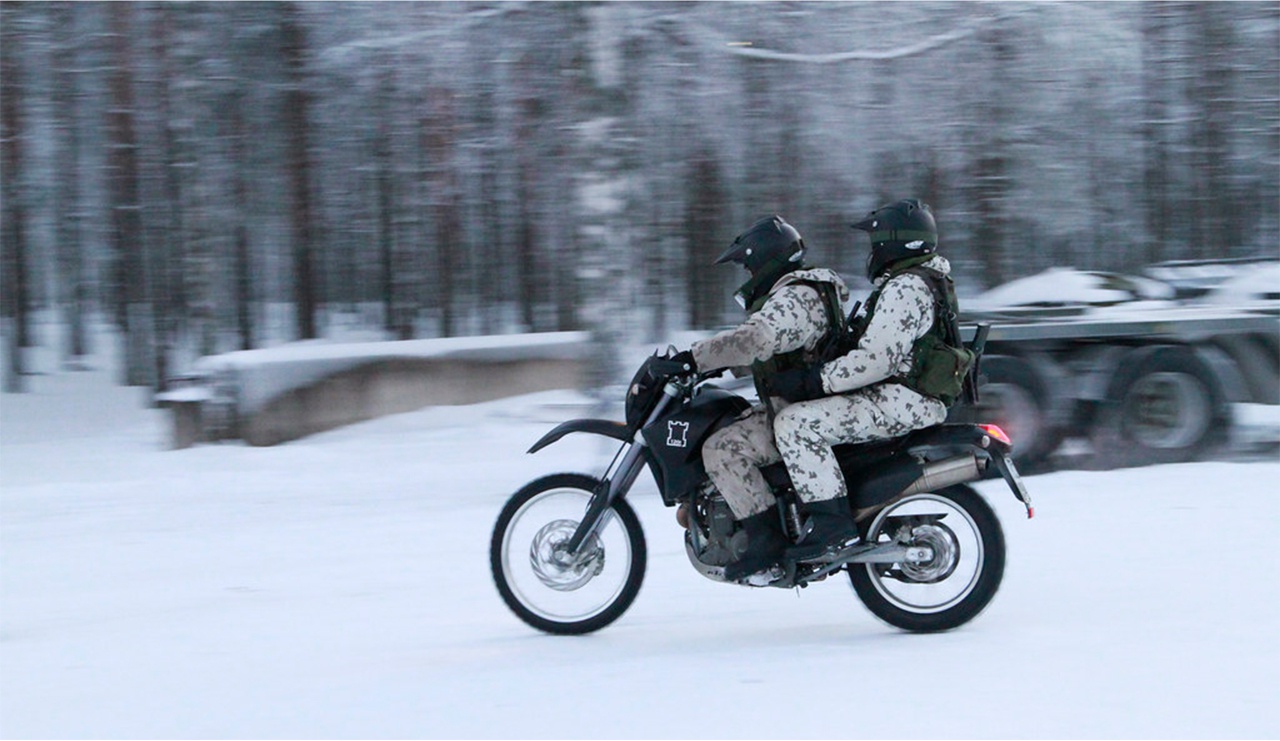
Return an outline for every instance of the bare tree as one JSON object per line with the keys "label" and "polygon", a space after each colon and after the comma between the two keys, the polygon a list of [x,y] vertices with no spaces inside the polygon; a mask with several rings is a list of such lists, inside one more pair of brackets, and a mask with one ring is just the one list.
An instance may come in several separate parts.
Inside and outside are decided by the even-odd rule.
{"label": "bare tree", "polygon": [[292,198],[291,213],[294,282],[293,286],[296,332],[299,339],[312,339],[318,336],[316,319],[318,298],[316,292],[314,245],[315,239],[312,209],[311,170],[311,130],[309,118],[310,97],[307,75],[307,37],[301,10],[296,3],[288,2],[282,5],[280,21],[283,38],[283,55],[288,74],[288,90],[284,104],[284,125],[288,138],[287,166],[289,171]]}
{"label": "bare tree", "polygon": [[25,138],[22,124],[22,104],[24,99],[23,72],[20,63],[22,52],[22,29],[19,25],[20,10],[16,3],[0,2],[0,79],[3,83],[0,99],[0,121],[3,127],[0,137],[3,167],[0,171],[0,192],[3,198],[3,228],[0,234],[3,246],[3,314],[7,344],[3,388],[5,392],[25,391],[23,349],[32,345],[29,324],[29,291],[27,257],[27,216],[23,191]]}
{"label": "bare tree", "polygon": [[1009,130],[1013,117],[1010,77],[1016,56],[1010,23],[995,22],[981,33],[982,45],[989,55],[990,75],[984,97],[986,101],[975,121],[979,130],[987,133],[974,143],[970,174],[973,183],[974,245],[982,263],[985,280],[989,286],[1001,283],[1012,277],[1009,261],[1011,215],[1009,211],[1009,196],[1014,187],[1010,171]]}
{"label": "bare tree", "polygon": [[690,194],[684,221],[687,262],[682,268],[685,274],[686,290],[689,309],[689,325],[694,328],[712,328],[721,323],[723,302],[720,274],[711,267],[715,258],[725,245],[718,245],[709,238],[724,228],[727,213],[724,190],[719,165],[713,154],[705,147],[697,152],[689,164],[687,179]]}
{"label": "bare tree", "polygon": [[11,342],[30,343],[25,316],[53,288],[68,324],[67,359],[86,353],[84,317],[105,308],[124,332],[134,383],[144,355],[157,382],[198,355],[329,333],[337,311],[393,337],[589,328],[603,380],[616,345],[688,326],[711,328],[728,318],[731,271],[709,267],[726,239],[750,217],[777,210],[799,226],[819,259],[859,283],[862,246],[847,224],[884,200],[916,194],[936,206],[953,267],[971,288],[996,283],[1056,264],[1129,270],[1146,260],[1272,252],[1280,234],[1280,107],[1276,93],[1280,12],[1271,3],[1122,3],[900,4],[887,16],[881,3],[616,3],[152,4],[66,4],[35,11],[4,5],[4,310]]}
{"label": "bare tree", "polygon": [[111,62],[111,105],[107,119],[109,142],[108,167],[111,226],[111,245],[114,259],[116,319],[122,331],[125,347],[124,384],[129,385],[148,385],[153,382],[151,320],[144,252],[145,248],[139,185],[139,154],[135,127],[134,62],[130,39],[134,36],[133,7],[128,4],[110,5],[109,15]]}
{"label": "bare tree", "polygon": [[82,185],[80,161],[82,146],[79,82],[82,76],[77,51],[78,34],[74,9],[68,4],[59,4],[54,10],[54,22],[56,35],[54,68],[55,82],[53,95],[57,126],[57,151],[56,230],[59,300],[66,318],[67,335],[63,348],[65,366],[73,368],[81,367],[82,359],[89,354],[89,335],[86,327],[89,310],[89,287],[86,272],[82,223]]}

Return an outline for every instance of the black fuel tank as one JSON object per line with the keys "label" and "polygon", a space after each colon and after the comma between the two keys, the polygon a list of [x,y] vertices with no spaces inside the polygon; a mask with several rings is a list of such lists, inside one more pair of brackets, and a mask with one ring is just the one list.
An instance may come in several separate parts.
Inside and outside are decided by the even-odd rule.
{"label": "black fuel tank", "polygon": [[710,388],[702,391],[688,404],[660,418],[641,431],[648,446],[657,479],[665,503],[670,505],[696,488],[706,477],[701,456],[702,445],[713,432],[731,423],[751,405],[741,397],[720,389]]}

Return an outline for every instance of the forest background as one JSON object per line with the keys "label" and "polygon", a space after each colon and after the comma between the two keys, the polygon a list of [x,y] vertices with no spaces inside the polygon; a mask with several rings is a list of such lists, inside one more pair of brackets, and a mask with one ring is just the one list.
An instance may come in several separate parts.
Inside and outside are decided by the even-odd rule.
{"label": "forest background", "polygon": [[963,295],[1053,266],[1126,271],[1162,260],[1276,255],[1280,244],[1280,2],[900,2],[2,3],[0,9],[2,160],[4,391],[21,391],[34,316],[56,316],[61,363],[72,368],[90,353],[88,323],[103,319],[115,325],[125,350],[120,382],[162,389],[201,355],[332,336],[355,327],[387,339],[588,329],[606,375],[611,348],[628,341],[662,342],[674,330],[715,328],[741,318],[729,295],[744,276],[710,262],[754,217],[779,212],[802,230],[815,262],[835,267],[860,291],[865,245],[847,225],[883,202],[914,195],[932,204]]}

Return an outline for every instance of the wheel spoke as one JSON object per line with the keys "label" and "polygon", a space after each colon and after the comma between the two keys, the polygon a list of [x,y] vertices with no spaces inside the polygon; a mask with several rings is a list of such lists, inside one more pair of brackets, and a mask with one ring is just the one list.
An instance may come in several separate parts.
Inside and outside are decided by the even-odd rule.
{"label": "wheel spoke", "polygon": [[[871,528],[872,538],[883,543],[896,541],[905,546],[929,548],[933,557],[924,562],[895,564],[889,567],[864,566],[876,591],[888,602],[901,610],[921,614],[935,613],[951,608],[966,598],[976,586],[984,566],[985,552],[979,527],[964,509],[948,498],[932,494],[922,494],[902,501],[881,514]],[[897,526],[903,518],[910,518],[911,525]],[[943,524],[944,516],[954,527]]]}
{"label": "wheel spoke", "polygon": [[568,546],[582,519],[595,487],[594,479],[576,474],[558,474],[532,483],[513,496],[499,517],[491,544],[491,564],[499,592],[510,608],[529,625],[554,633],[583,633],[603,627],[623,613],[638,592],[646,558],[642,532],[632,510],[621,500],[606,511],[597,528],[574,553]]}

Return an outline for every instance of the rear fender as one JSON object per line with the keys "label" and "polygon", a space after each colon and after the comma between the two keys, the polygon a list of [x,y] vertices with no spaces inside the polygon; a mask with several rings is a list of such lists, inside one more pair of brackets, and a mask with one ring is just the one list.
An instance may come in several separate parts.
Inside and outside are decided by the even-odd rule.
{"label": "rear fender", "polygon": [[630,442],[634,436],[632,432],[625,423],[610,420],[598,419],[577,419],[561,423],[547,433],[534,444],[527,452],[531,454],[539,451],[569,434],[579,432],[600,435],[622,442]]}
{"label": "rear fender", "polygon": [[965,424],[945,424],[911,433],[903,442],[903,447],[917,453],[947,451],[955,457],[924,462],[914,456],[894,456],[853,473],[845,472],[850,484],[850,496],[856,507],[862,509],[879,506],[899,496],[930,488],[938,488],[983,477],[989,460],[1017,498],[1027,507],[1029,518],[1033,512],[1030,497],[1011,458],[1012,446],[996,435],[996,428]]}

